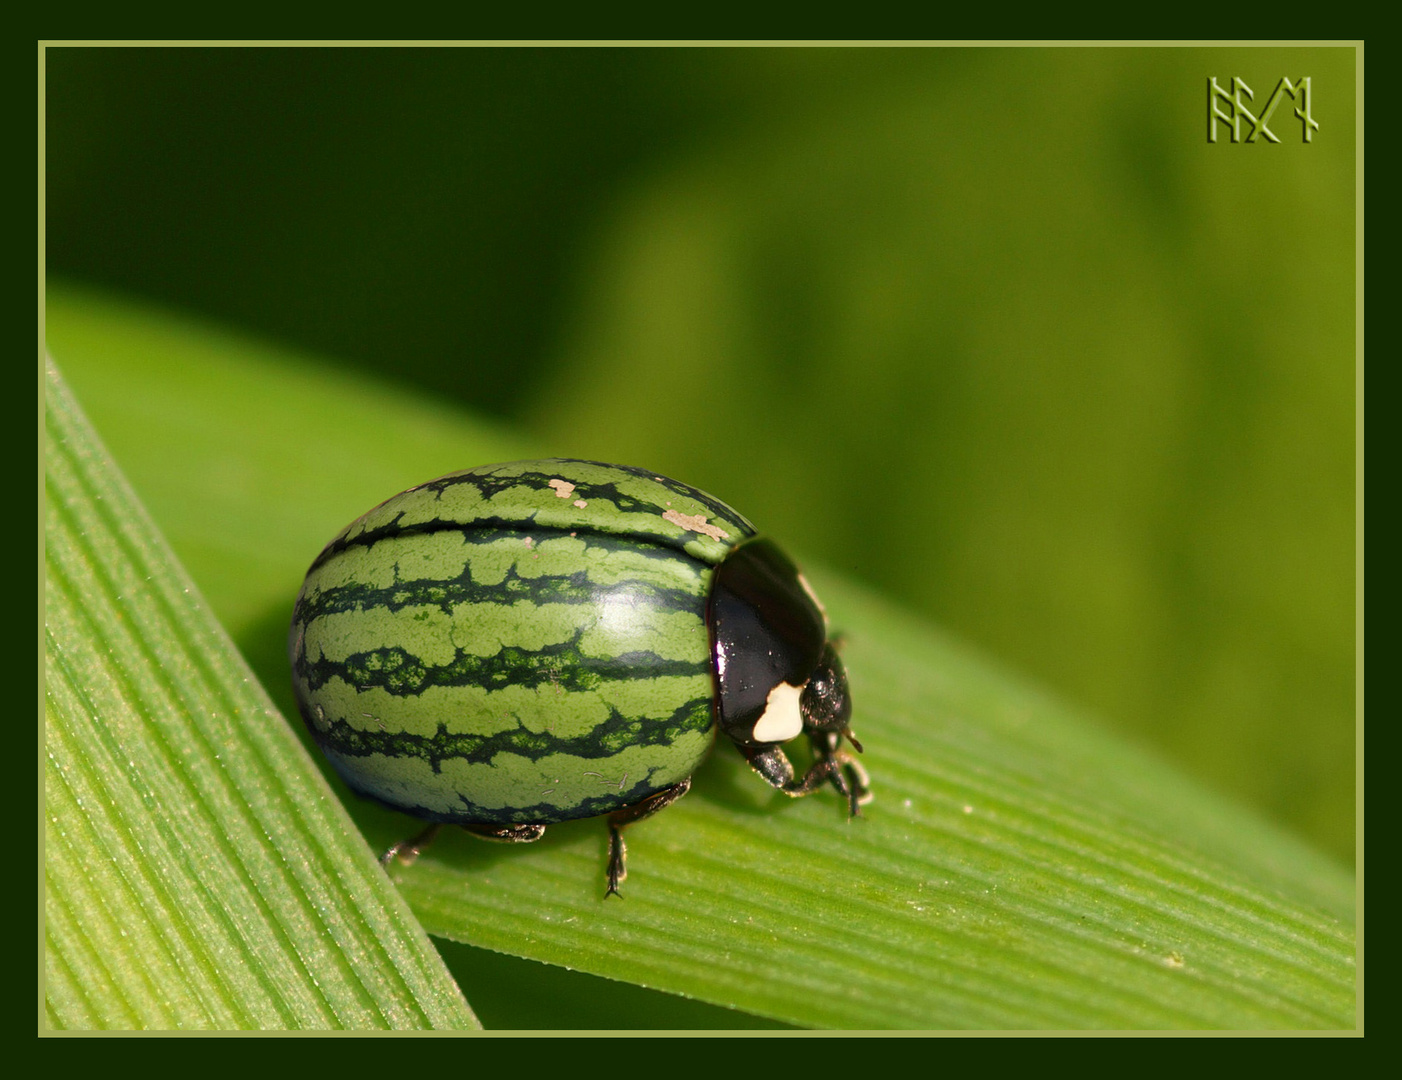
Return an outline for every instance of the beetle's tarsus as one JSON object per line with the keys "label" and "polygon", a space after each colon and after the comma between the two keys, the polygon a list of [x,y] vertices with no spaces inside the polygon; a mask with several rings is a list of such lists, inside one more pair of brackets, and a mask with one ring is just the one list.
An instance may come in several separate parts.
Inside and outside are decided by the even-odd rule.
{"label": "beetle's tarsus", "polygon": [[617,886],[626,878],[626,845],[622,837],[620,827],[610,822],[610,851],[608,865],[608,886],[605,897],[614,896],[623,897]]}

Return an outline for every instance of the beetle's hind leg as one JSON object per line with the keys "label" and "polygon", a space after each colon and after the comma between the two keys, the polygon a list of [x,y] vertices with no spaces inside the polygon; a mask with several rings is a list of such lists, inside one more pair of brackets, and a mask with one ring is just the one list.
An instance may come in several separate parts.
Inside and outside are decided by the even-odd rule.
{"label": "beetle's hind leg", "polygon": [[411,838],[397,842],[385,851],[379,858],[380,865],[388,870],[391,863],[397,859],[404,866],[412,865],[424,849],[431,843],[443,826],[442,823],[433,823]]}
{"label": "beetle's hind leg", "polygon": [[[466,824],[461,827],[468,832],[485,839],[515,843],[532,842],[541,838],[546,826],[542,824],[510,824],[506,825]],[[380,864],[387,869],[395,859],[402,865],[412,865],[425,848],[431,843],[443,827],[443,823],[432,823],[412,838],[395,843],[380,856]]]}
{"label": "beetle's hind leg", "polygon": [[612,895],[622,896],[617,887],[626,877],[626,848],[621,831],[623,827],[649,817],[680,799],[690,789],[691,779],[687,778],[677,784],[654,793],[638,802],[614,811],[608,815],[610,838],[610,849],[608,865],[608,886],[606,897]]}

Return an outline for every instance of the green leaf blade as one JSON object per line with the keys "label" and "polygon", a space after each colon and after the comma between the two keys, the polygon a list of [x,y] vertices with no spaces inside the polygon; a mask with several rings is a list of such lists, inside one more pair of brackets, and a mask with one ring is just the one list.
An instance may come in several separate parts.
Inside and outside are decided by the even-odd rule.
{"label": "green leaf blade", "polygon": [[46,881],[48,1016],[55,1027],[231,1028],[472,1026],[474,1020],[423,934],[406,914],[318,781],[303,752],[137,507],[52,368],[49,374],[46,523]]}

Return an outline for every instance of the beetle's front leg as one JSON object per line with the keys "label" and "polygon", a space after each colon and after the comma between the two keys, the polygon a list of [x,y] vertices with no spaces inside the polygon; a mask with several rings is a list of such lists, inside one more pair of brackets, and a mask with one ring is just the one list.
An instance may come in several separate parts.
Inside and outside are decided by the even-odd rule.
{"label": "beetle's front leg", "polygon": [[838,767],[835,761],[822,757],[817,758],[801,779],[796,778],[793,766],[779,744],[740,748],[755,771],[773,787],[793,797],[803,796],[812,792],[833,776]]}
{"label": "beetle's front leg", "polygon": [[[815,759],[829,762],[831,766],[829,778],[833,786],[849,803],[849,817],[860,816],[860,807],[872,801],[873,796],[868,773],[856,758],[841,747],[842,732],[815,732],[810,734],[810,743]],[[860,744],[853,739],[854,744],[860,751]]]}

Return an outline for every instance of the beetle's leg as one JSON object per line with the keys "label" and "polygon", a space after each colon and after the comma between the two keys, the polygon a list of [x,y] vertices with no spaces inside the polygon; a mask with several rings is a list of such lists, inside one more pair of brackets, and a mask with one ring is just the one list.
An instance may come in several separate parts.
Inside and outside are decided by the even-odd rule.
{"label": "beetle's leg", "polygon": [[801,780],[796,778],[793,766],[779,744],[740,748],[753,768],[772,786],[791,796],[797,797],[809,794],[828,780],[838,771],[838,766],[830,756],[820,753],[815,754],[815,760]]}
{"label": "beetle's leg", "polygon": [[626,849],[621,830],[625,826],[647,818],[681,798],[690,789],[691,779],[687,778],[677,784],[654,793],[636,803],[619,808],[608,815],[610,835],[610,851],[608,865],[608,886],[606,897],[612,895],[621,896],[617,887],[626,877]]}
{"label": "beetle's leg", "polygon": [[391,863],[397,859],[403,865],[412,865],[422,851],[436,836],[442,827],[442,823],[433,823],[410,839],[396,842],[380,856],[379,863],[387,869]]}
{"label": "beetle's leg", "polygon": [[466,824],[461,827],[466,831],[481,838],[505,843],[527,843],[539,840],[547,827],[543,824],[510,824],[502,825],[480,824]]}

